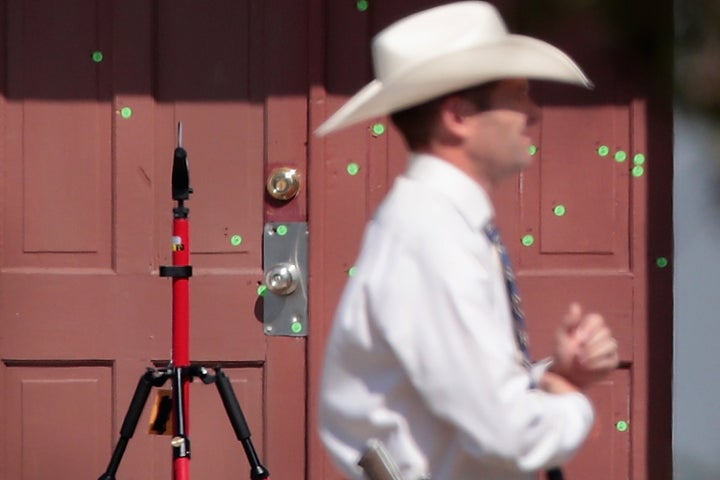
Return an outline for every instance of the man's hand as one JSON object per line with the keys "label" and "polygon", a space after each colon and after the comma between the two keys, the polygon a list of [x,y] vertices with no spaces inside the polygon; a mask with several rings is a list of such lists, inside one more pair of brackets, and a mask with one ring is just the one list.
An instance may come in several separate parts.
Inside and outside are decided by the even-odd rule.
{"label": "man's hand", "polygon": [[578,387],[583,388],[602,379],[619,365],[618,345],[602,316],[598,314],[584,314],[579,304],[573,303],[556,334],[556,349],[552,371],[564,377]]}

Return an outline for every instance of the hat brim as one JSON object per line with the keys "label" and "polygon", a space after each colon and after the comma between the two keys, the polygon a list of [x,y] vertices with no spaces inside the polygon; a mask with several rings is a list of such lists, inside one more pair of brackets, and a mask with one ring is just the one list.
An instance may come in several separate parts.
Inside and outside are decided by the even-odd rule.
{"label": "hat brim", "polygon": [[373,80],[359,91],[317,129],[314,134],[321,136],[365,120],[399,111],[449,93],[496,80],[515,78],[556,81],[592,88],[593,84],[574,61],[562,51],[544,41],[521,35],[507,35],[501,41],[465,49],[417,64],[383,80]]}

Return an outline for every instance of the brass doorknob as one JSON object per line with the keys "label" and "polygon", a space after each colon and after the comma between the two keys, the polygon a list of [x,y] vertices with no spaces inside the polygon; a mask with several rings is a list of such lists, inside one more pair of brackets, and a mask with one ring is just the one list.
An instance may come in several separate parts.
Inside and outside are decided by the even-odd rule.
{"label": "brass doorknob", "polygon": [[300,279],[300,273],[295,265],[291,263],[284,262],[273,265],[265,274],[265,283],[269,290],[277,295],[288,295],[292,293],[297,289]]}
{"label": "brass doorknob", "polygon": [[289,200],[295,197],[298,193],[300,186],[300,175],[295,168],[282,167],[273,170],[268,177],[266,184],[267,191],[272,198],[279,200]]}

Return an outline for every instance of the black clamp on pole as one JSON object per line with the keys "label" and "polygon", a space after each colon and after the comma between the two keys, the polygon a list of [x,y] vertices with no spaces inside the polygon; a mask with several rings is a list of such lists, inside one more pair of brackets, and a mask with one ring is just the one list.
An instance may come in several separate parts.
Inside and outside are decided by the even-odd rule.
{"label": "black clamp on pole", "polygon": [[184,206],[184,201],[188,200],[193,191],[189,184],[189,170],[186,151],[182,146],[182,124],[178,124],[178,145],[174,151],[172,174],[172,198],[178,202],[178,206],[174,211],[176,218],[187,218],[188,211]]}
{"label": "black clamp on pole", "polygon": [[192,265],[188,265],[184,266],[159,266],[159,276],[162,277],[185,278],[190,278],[192,275]]}

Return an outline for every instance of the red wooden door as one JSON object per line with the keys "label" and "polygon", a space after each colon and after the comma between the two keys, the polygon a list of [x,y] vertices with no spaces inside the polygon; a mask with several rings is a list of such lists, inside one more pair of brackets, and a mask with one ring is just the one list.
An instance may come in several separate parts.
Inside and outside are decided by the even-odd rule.
{"label": "red wooden door", "polygon": [[[170,171],[177,122],[182,121],[194,193],[189,200],[191,232],[191,359],[211,365],[224,364],[252,430],[254,445],[275,478],[302,478],[305,470],[305,337],[266,337],[257,290],[263,278],[262,251],[263,227],[267,221],[305,221],[305,199],[301,196],[281,205],[265,201],[265,173],[275,165],[292,166],[304,173],[307,105],[306,12],[300,1],[122,1],[78,0],[71,2],[1,0],[0,11],[0,162],[2,187],[0,273],[0,477],[26,480],[96,478],[104,471],[138,379],[148,366],[167,364],[171,353],[171,280],[158,277],[158,266],[171,264],[172,200],[170,190]],[[240,478],[249,472],[242,448],[236,440],[214,387],[195,382],[191,389],[192,473],[199,478]],[[150,409],[147,405],[121,466],[117,478],[170,478],[171,452],[169,437],[147,435]]]}
{"label": "red wooden door", "polygon": [[[517,180],[507,182],[494,197],[500,229],[515,261],[527,313],[534,356],[540,358],[551,353],[552,333],[572,301],[580,301],[587,310],[603,312],[620,342],[622,367],[588,392],[596,407],[597,421],[587,443],[567,469],[567,477],[588,480],[670,478],[670,417],[671,325],[672,297],[667,294],[671,279],[666,259],[671,250],[672,230],[662,227],[672,215],[668,197],[672,160],[668,140],[673,134],[667,119],[671,112],[663,82],[649,84],[647,71],[662,79],[670,76],[667,64],[655,63],[644,47],[663,38],[663,28],[672,24],[671,4],[652,4],[658,15],[649,20],[644,14],[643,1],[628,9],[625,2],[607,2],[591,6],[572,6],[567,2],[546,2],[532,7],[525,2],[497,2],[513,30],[544,38],[570,53],[587,71],[598,87],[592,91],[538,83],[533,93],[542,106],[543,121],[536,133],[535,163]],[[315,256],[311,268],[326,268],[325,282],[312,284],[315,302],[311,306],[315,315],[331,318],[346,277],[351,272],[364,224],[398,173],[405,169],[406,156],[400,139],[385,117],[364,123],[311,143],[312,182],[325,185],[322,202],[312,202],[311,217]],[[312,122],[316,126],[370,79],[369,43],[374,33],[401,16],[444,1],[410,2],[399,0],[353,4],[328,3],[325,15],[334,20],[328,24],[325,90],[314,92],[317,110]],[[322,336],[330,332],[328,321],[319,337],[312,337],[311,384],[316,387],[322,364]],[[336,478],[334,468],[326,461],[311,464],[313,478]],[[322,454],[322,446],[315,436],[309,446],[317,457]],[[311,395],[316,405],[316,388]]]}

